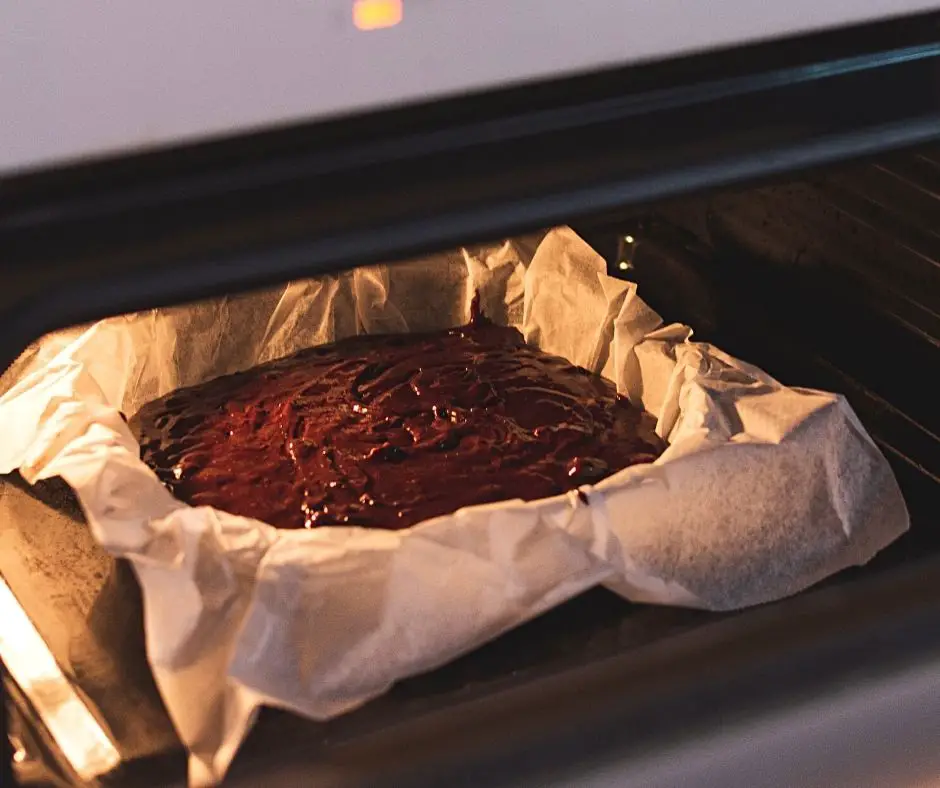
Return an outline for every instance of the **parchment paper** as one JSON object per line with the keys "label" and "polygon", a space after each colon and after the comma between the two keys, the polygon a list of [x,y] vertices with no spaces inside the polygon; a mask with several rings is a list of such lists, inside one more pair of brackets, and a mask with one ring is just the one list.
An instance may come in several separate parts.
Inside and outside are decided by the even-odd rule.
{"label": "parchment paper", "polygon": [[[847,566],[863,563],[909,527],[905,505],[886,461],[840,396],[783,386],[756,368],[691,339],[687,326],[667,325],[640,300],[633,285],[607,277],[605,263],[569,229],[557,229],[547,235],[300,282],[260,293],[116,318],[49,336],[31,349],[0,381],[0,472],[19,469],[29,481],[60,475],[76,490],[97,539],[112,553],[130,558],[143,588],[148,655],[160,690],[190,756],[190,783],[202,786],[220,780],[262,703],[322,719],[343,713],[384,692],[398,679],[433,668],[599,583],[634,601],[727,610],[786,597]],[[139,458],[139,447],[120,416],[169,391],[350,334],[439,328],[464,323],[476,288],[489,318],[520,327],[528,341],[611,378],[620,390],[658,416],[658,430],[671,445],[656,463],[629,468],[585,490],[586,504],[575,493],[535,502],[514,501],[473,507],[395,533],[340,526],[288,532],[210,508],[192,508],[174,500]]]}

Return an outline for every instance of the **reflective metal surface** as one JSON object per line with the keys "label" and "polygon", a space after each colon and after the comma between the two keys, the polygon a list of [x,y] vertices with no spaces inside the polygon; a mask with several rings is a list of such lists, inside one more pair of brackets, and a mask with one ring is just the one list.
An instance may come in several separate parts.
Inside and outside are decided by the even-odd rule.
{"label": "reflective metal surface", "polygon": [[[6,583],[0,578],[0,655],[8,672],[40,718],[70,766],[81,780],[87,781],[108,772],[119,763],[120,757],[108,735],[65,677],[45,643]],[[23,760],[26,753],[19,749],[13,755]]]}

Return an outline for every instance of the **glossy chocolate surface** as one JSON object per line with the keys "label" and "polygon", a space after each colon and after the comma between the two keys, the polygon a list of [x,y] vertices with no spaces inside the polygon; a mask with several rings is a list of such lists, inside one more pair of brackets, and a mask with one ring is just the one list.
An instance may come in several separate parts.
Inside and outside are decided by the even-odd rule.
{"label": "glossy chocolate surface", "polygon": [[654,418],[617,395],[613,383],[527,345],[519,332],[476,316],[469,325],[437,333],[354,337],[173,393],[144,407],[131,423],[141,438],[142,457],[179,499],[194,505],[209,505],[285,528],[346,524],[396,529],[473,504],[504,500],[544,498],[597,481],[629,465],[654,460],[666,446],[654,433]]}

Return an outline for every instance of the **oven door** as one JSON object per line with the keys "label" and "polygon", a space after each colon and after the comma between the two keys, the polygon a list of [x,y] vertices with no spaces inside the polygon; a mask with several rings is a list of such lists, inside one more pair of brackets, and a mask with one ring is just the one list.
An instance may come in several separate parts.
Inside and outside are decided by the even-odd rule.
{"label": "oven door", "polygon": [[[17,176],[4,179],[0,234],[4,283],[0,298],[0,354],[5,365],[45,331],[121,312],[166,305],[569,222],[604,246],[612,233],[684,194],[704,194],[940,139],[940,30],[935,14],[889,23],[540,84],[250,136]],[[264,713],[232,770],[231,784],[391,784],[766,785],[913,785],[940,774],[940,592],[934,531],[938,498],[930,468],[908,494],[918,536],[866,571],[850,572],[790,600],[728,616],[624,605],[601,591],[591,592],[439,671],[405,682],[384,698],[327,725],[275,713]],[[70,497],[54,484],[37,492],[10,478],[3,483],[0,572],[23,619],[36,630],[63,682],[118,753],[120,766],[101,770],[104,783],[165,785],[182,779],[183,758],[142,662],[132,580],[124,566],[97,552]],[[57,729],[37,713],[44,697],[13,673],[19,740],[33,742],[25,756],[45,752],[57,779],[76,778],[67,727]],[[96,642],[94,621],[127,617],[127,639],[109,651]],[[870,408],[888,443],[907,429],[905,416]],[[759,288],[764,274],[756,268],[735,285]],[[16,638],[0,637],[8,667]],[[794,354],[814,370],[812,346]],[[692,243],[676,259],[699,260]],[[917,467],[933,464],[930,441]]]}

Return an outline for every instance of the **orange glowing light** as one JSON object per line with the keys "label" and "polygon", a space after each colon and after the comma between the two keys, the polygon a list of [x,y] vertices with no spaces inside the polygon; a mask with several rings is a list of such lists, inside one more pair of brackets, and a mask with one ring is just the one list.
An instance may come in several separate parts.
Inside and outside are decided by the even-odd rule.
{"label": "orange glowing light", "polygon": [[363,31],[367,31],[392,27],[400,23],[403,17],[403,0],[355,0],[353,7],[353,20],[356,28]]}

